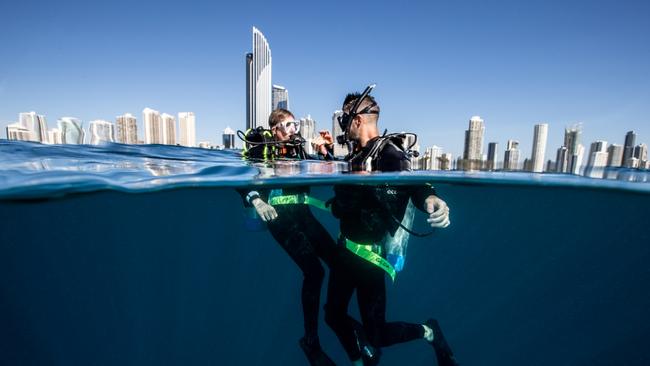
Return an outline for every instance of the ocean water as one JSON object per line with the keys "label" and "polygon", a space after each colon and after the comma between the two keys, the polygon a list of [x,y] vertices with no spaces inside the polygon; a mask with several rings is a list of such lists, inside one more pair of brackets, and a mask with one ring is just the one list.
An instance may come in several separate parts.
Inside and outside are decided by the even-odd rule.
{"label": "ocean water", "polygon": [[[426,238],[411,238],[406,267],[388,287],[388,319],[421,322],[430,317],[438,318],[460,362],[465,365],[648,365],[650,358],[646,350],[650,332],[650,187],[646,172],[621,172],[622,180],[602,180],[555,174],[432,172],[366,175],[346,174],[344,163],[281,163],[274,166],[246,165],[237,153],[164,146],[54,146],[0,141],[0,365],[307,365],[297,342],[302,335],[299,270],[266,231],[246,231],[244,209],[235,187],[310,184],[314,197],[331,198],[333,185],[341,183],[378,184],[433,184],[451,208],[451,226]],[[436,365],[432,350],[423,340],[385,348],[382,365]],[[324,349],[341,365],[350,364],[330,329],[321,320],[320,336]],[[325,213],[314,212],[332,235],[337,235],[337,221]],[[417,213],[415,230],[426,231],[425,216]],[[357,315],[354,301],[349,310]]]}

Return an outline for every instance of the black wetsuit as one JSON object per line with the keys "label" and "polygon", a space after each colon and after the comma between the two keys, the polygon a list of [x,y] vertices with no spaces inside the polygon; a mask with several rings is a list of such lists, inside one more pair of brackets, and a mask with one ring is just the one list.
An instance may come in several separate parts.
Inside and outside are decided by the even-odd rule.
{"label": "black wetsuit", "polygon": [[[278,243],[298,266],[303,273],[302,294],[302,303],[304,320],[305,336],[303,340],[310,349],[320,350],[318,336],[318,323],[321,289],[324,277],[324,269],[321,263],[320,258],[330,267],[335,248],[335,242],[325,228],[320,224],[307,204],[285,204],[273,206],[277,213],[277,218],[267,223],[269,231]],[[246,195],[251,191],[256,191],[264,202],[268,203],[271,189],[253,189],[238,190],[244,201],[244,205],[250,207],[250,203],[246,200]],[[300,146],[284,151],[285,158],[304,159],[308,157]],[[309,186],[301,186],[281,189],[281,195],[309,194]]]}
{"label": "black wetsuit", "polygon": [[[379,267],[352,253],[341,241],[337,247],[335,259],[331,267],[325,311],[326,321],[336,334],[351,360],[359,359],[361,355],[355,336],[355,326],[347,314],[348,304],[356,289],[362,323],[370,344],[377,348],[421,338],[424,331],[422,325],[402,322],[387,322],[385,318],[386,304],[385,272]],[[410,198],[415,206],[424,211],[424,201],[427,196],[435,194],[434,189],[429,185],[415,186],[340,185],[335,187],[335,197],[332,203],[332,213],[340,219],[340,227],[342,236],[357,243],[372,244],[380,242],[388,232],[394,235],[405,212]],[[387,143],[372,161],[372,170],[389,171],[410,170],[410,161],[404,152],[392,143]],[[351,170],[355,171],[366,170],[364,164],[372,151],[381,140],[376,138],[370,141],[367,146],[349,159]]]}

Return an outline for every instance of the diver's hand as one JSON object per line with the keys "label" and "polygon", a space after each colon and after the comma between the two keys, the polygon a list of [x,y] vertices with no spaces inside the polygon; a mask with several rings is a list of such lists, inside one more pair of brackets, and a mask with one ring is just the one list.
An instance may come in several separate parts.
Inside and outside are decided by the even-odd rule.
{"label": "diver's hand", "polygon": [[258,214],[264,222],[272,221],[278,217],[278,215],[274,207],[264,202],[261,198],[257,197],[251,203],[256,210]]}
{"label": "diver's hand", "polygon": [[432,195],[425,200],[426,210],[429,214],[427,221],[433,228],[445,228],[450,225],[449,212],[449,208],[446,203],[446,202],[436,196]]}

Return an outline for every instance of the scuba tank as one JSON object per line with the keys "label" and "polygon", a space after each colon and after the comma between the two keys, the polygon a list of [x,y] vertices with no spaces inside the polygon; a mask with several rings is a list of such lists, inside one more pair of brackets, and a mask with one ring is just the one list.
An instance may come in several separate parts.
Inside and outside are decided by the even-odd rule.
{"label": "scuba tank", "polygon": [[238,131],[238,135],[241,140],[244,141],[244,145],[243,154],[246,159],[262,160],[271,159],[275,148],[274,145],[273,136],[270,130],[265,129],[260,126],[260,127],[248,129],[246,132]]}

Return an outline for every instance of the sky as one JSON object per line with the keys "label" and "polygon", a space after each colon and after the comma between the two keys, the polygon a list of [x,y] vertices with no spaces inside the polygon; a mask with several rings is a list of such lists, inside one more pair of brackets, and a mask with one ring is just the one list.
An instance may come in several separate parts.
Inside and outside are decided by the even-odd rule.
{"label": "sky", "polygon": [[19,112],[35,111],[46,116],[50,128],[56,127],[57,118],[74,115],[86,123],[99,118],[115,122],[115,116],[128,112],[138,117],[139,135],[143,140],[142,111],[146,106],[171,114],[193,110],[197,120],[197,140],[220,143],[223,128],[243,129],[245,125],[245,54],[251,51],[253,26],[259,28],[269,41],[273,59],[273,82],[289,89],[290,106],[297,118],[310,114],[320,128],[331,129],[331,117],[349,91],[361,91],[369,82],[378,84],[373,94],[381,105],[380,129],[417,132],[421,146],[439,145],[456,157],[463,151],[464,134],[471,116],[480,115],[486,123],[484,151],[488,142],[499,142],[501,154],[508,138],[519,140],[523,158],[530,156],[534,123],[549,123],[547,158],[555,158],[555,150],[562,144],[564,127],[581,121],[584,146],[597,139],[622,144],[627,130],[637,131],[637,142],[650,142],[650,2],[646,1],[362,1],[292,2],[247,1],[231,2],[185,1],[5,1],[0,1],[0,128],[17,120]]}

